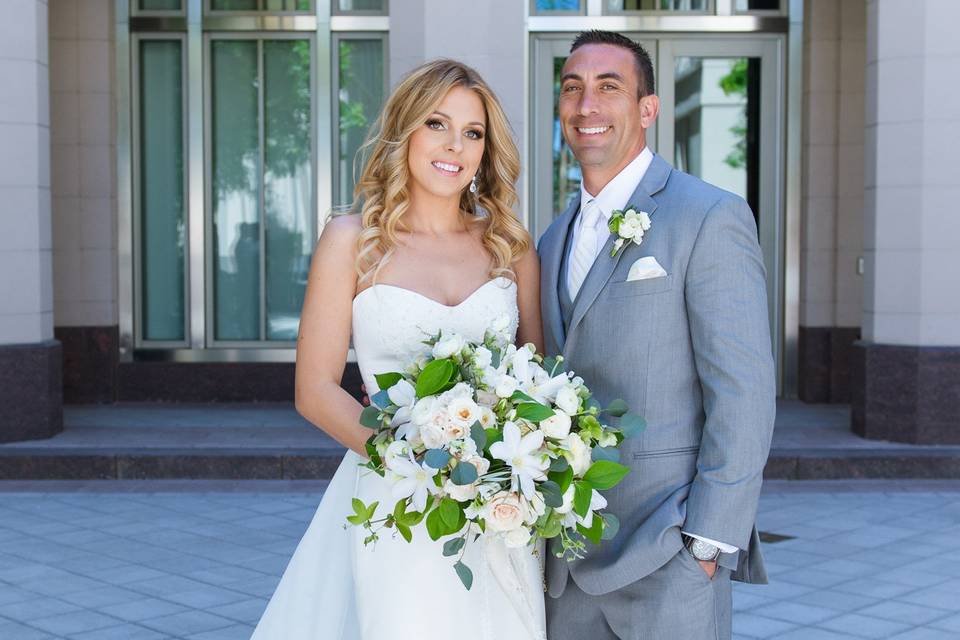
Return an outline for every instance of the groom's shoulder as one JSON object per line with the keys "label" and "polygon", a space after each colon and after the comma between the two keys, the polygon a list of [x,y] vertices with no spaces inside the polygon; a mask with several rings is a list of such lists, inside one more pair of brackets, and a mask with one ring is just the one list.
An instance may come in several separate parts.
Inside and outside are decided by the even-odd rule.
{"label": "groom's shoulder", "polygon": [[752,217],[748,203],[739,195],[707,182],[702,179],[674,168],[664,189],[665,194],[685,211],[698,213],[700,218],[710,215],[717,215],[732,214],[739,217],[739,214],[745,213]]}

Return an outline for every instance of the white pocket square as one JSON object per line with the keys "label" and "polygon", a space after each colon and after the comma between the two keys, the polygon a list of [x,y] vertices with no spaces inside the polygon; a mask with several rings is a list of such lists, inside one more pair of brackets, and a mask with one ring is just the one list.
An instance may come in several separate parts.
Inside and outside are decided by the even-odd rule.
{"label": "white pocket square", "polygon": [[654,257],[648,256],[637,259],[631,266],[626,279],[627,282],[639,280],[663,277],[668,274],[661,266]]}

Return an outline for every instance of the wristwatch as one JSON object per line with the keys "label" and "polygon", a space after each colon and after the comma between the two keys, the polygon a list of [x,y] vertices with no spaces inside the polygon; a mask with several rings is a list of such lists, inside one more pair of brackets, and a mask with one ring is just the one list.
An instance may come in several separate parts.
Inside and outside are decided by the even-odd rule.
{"label": "wristwatch", "polygon": [[708,562],[712,562],[716,560],[720,553],[719,547],[699,539],[691,536],[683,535],[684,544],[694,558],[699,561]]}

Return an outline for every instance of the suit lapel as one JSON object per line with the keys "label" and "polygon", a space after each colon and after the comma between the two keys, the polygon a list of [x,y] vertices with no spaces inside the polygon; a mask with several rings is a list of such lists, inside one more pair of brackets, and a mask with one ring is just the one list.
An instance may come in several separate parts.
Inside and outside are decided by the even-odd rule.
{"label": "suit lapel", "polygon": [[543,300],[549,326],[557,345],[561,351],[565,340],[561,308],[559,298],[559,285],[563,276],[560,272],[562,264],[563,256],[570,225],[580,206],[580,196],[578,190],[554,226],[552,237],[548,238],[541,255],[542,268],[548,276],[547,285],[541,295]]}
{"label": "suit lapel", "polygon": [[[575,301],[572,317],[566,335],[572,336],[579,323],[592,305],[612,275],[622,257],[637,245],[629,243],[614,257],[609,256],[615,239],[611,233],[587,275]],[[658,155],[654,154],[654,158],[624,209],[632,206],[639,211],[645,211],[652,216],[658,205],[652,196],[661,190],[665,185],[672,169],[669,164]],[[651,232],[655,229],[656,221],[652,218]]]}

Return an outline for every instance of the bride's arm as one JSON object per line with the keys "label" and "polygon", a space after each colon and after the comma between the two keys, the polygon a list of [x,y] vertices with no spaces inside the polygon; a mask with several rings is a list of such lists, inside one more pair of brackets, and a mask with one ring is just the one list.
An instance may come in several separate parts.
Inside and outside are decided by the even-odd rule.
{"label": "bride's arm", "polygon": [[533,246],[515,263],[514,268],[517,277],[519,318],[519,323],[516,342],[520,345],[532,342],[536,347],[538,353],[543,353],[544,346],[541,319],[540,296],[539,288],[540,276],[539,258]]}
{"label": "bride's arm", "polygon": [[352,303],[356,290],[357,277],[354,268],[356,242],[360,229],[358,216],[342,216],[334,218],[326,224],[313,256],[300,322],[296,358],[295,402],[297,411],[314,425],[318,426],[340,443],[365,456],[365,443],[372,432],[359,424],[362,406],[340,386],[348,352],[352,321]]}

